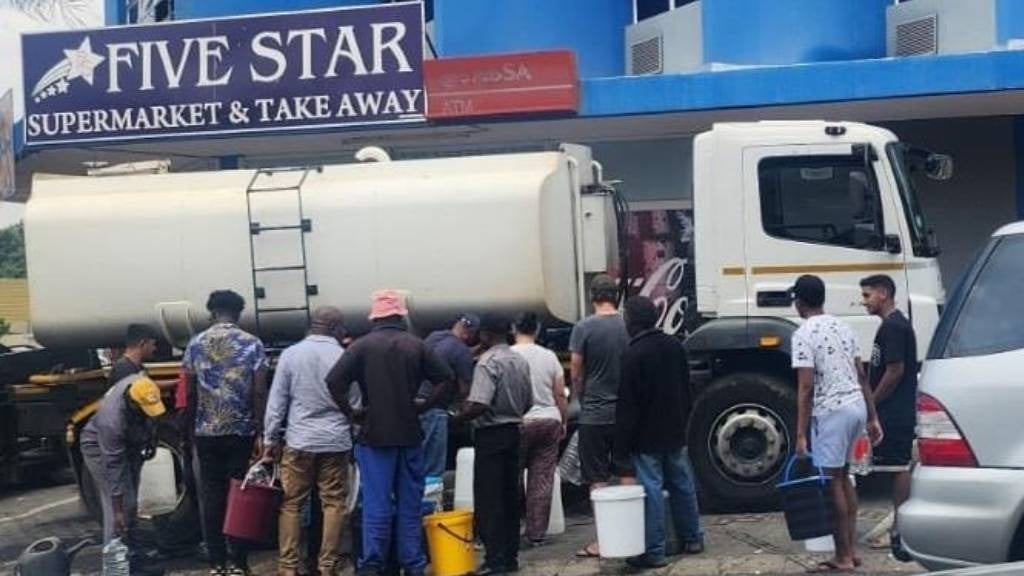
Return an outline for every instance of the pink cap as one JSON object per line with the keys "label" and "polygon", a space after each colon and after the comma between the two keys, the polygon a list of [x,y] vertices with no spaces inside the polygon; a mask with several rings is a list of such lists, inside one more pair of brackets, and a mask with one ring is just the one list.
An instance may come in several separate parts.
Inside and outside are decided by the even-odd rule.
{"label": "pink cap", "polygon": [[371,320],[393,316],[408,316],[408,311],[405,302],[404,296],[396,290],[381,290],[373,293],[372,298],[373,301],[369,318]]}

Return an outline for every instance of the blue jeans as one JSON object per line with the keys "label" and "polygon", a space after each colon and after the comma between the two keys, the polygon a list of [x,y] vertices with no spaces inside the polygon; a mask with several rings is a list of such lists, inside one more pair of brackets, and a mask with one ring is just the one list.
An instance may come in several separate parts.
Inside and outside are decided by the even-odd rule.
{"label": "blue jeans", "polygon": [[685,448],[673,452],[650,454],[634,454],[634,462],[638,479],[645,492],[645,529],[646,555],[652,559],[663,559],[665,555],[665,502],[662,490],[668,490],[672,519],[679,538],[683,544],[698,543],[703,541],[695,484]]}
{"label": "blue jeans", "polygon": [[357,443],[355,453],[361,476],[363,506],[362,537],[363,550],[359,562],[359,569],[371,568],[383,569],[388,559],[392,535],[392,527],[396,526],[399,562],[407,570],[423,570],[427,564],[422,538],[421,503],[424,491],[423,452],[421,447],[374,448]]}
{"label": "blue jeans", "polygon": [[449,415],[445,409],[433,408],[421,414],[419,418],[424,437],[422,444],[425,476],[442,476],[445,471],[447,460],[447,448]]}

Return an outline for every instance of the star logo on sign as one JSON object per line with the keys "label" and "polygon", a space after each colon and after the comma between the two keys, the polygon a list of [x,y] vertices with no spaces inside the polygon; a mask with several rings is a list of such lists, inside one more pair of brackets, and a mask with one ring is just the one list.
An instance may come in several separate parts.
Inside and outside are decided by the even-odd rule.
{"label": "star logo on sign", "polygon": [[80,77],[92,86],[94,77],[93,73],[95,68],[106,59],[92,51],[90,38],[86,37],[78,48],[73,50],[63,50],[67,61],[69,65],[69,69],[66,79],[69,80]]}

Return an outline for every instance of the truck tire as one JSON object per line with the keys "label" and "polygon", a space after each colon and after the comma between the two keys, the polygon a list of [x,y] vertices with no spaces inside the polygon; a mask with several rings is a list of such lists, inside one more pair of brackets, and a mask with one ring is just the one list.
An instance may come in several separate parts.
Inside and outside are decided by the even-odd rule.
{"label": "truck tire", "polygon": [[157,428],[157,446],[169,449],[173,457],[178,493],[178,505],[171,513],[153,517],[151,521],[155,534],[155,542],[158,549],[169,553],[191,547],[200,541],[202,537],[197,488],[194,475],[188,473],[192,471],[191,462],[185,459],[191,459],[191,454],[184,451],[181,432],[173,425],[165,423]]}
{"label": "truck tire", "polygon": [[690,453],[705,504],[717,510],[748,510],[772,508],[777,504],[775,486],[793,442],[796,417],[796,394],[785,381],[771,375],[754,373],[732,373],[716,379],[701,393],[695,404],[688,428]]}

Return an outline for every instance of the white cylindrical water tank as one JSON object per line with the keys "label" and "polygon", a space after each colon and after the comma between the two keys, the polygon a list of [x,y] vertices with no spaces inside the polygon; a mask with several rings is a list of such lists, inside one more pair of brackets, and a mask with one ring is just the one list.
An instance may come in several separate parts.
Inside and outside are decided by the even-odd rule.
{"label": "white cylindrical water tank", "polygon": [[[339,306],[357,329],[368,313],[371,292],[385,287],[408,291],[412,325],[423,330],[449,324],[460,311],[515,313],[527,309],[571,323],[579,314],[574,228],[573,192],[569,155],[561,151],[409,161],[377,162],[331,166],[319,170],[264,173],[250,170],[99,177],[36,176],[25,216],[26,248],[34,334],[47,346],[99,346],[120,341],[129,322],[151,324],[179,342],[208,325],[205,303],[211,290],[234,289],[248,301],[241,326],[253,330],[257,287],[263,292],[260,308],[293,308],[308,304]],[[306,329],[304,312],[260,314],[262,336],[299,339]],[[308,231],[298,228],[305,219]]]}

